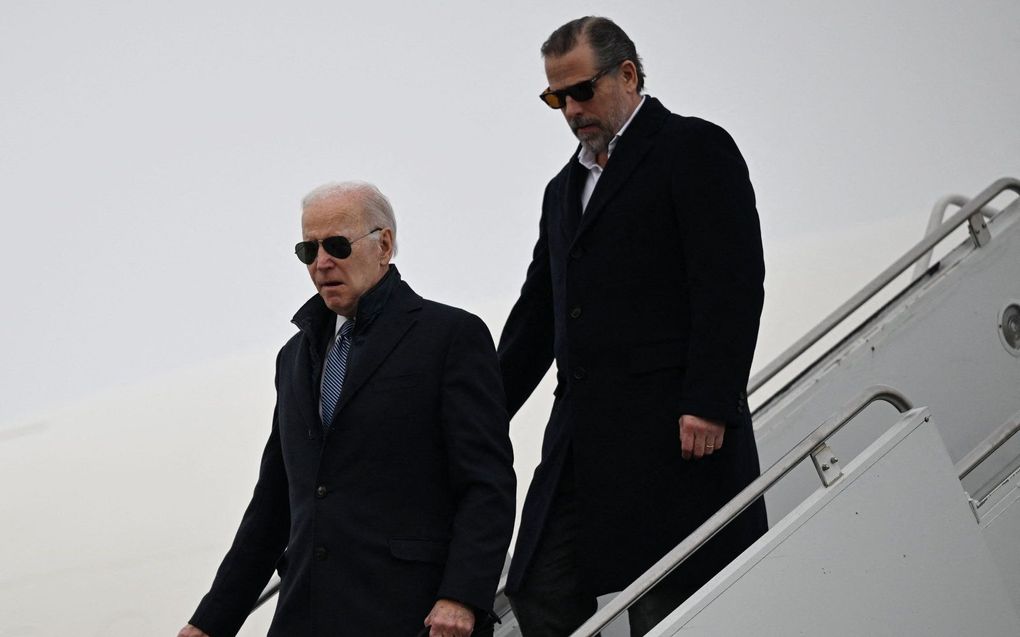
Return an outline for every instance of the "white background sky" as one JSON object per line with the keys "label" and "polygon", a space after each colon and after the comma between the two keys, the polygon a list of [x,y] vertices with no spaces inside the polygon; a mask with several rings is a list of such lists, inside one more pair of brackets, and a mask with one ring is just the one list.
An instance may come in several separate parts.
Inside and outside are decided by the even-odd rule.
{"label": "white background sky", "polygon": [[947,192],[974,194],[998,176],[1020,174],[1019,6],[1014,0],[958,2],[864,0],[852,3],[765,0],[752,2],[274,3],[5,2],[0,13],[0,191],[3,312],[0,423],[13,423],[95,393],[240,352],[274,349],[291,333],[290,316],[312,289],[293,254],[301,195],[326,180],[358,178],[374,181],[392,198],[399,216],[401,252],[396,263],[422,295],[474,309],[498,331],[519,286],[536,233],[541,189],[575,147],[564,121],[534,97],[546,86],[537,47],[554,27],[585,12],[612,16],[631,34],[646,62],[649,91],[675,112],[709,118],[730,130],[747,158],[758,197],[770,275],[758,367],[921,236],[931,203]]}
{"label": "white background sky", "polygon": [[[646,63],[648,90],[675,112],[708,118],[729,129],[746,156],[758,197],[767,263],[766,302],[755,366],[760,367],[922,237],[932,203],[949,192],[974,195],[999,176],[1020,176],[1020,4],[1016,0],[938,1],[509,2],[111,2],[4,2],[0,6],[0,284],[3,324],[0,336],[0,508],[5,571],[0,574],[0,635],[174,634],[206,588],[244,506],[269,422],[273,352],[293,331],[289,317],[314,290],[295,256],[301,195],[325,181],[359,178],[375,182],[393,199],[399,221],[399,267],[422,295],[472,309],[498,333],[519,287],[536,236],[542,189],[576,147],[563,118],[535,99],[546,85],[538,48],[554,27],[586,13],[612,16],[630,33]],[[522,489],[530,476],[546,408],[533,401],[513,424]]]}

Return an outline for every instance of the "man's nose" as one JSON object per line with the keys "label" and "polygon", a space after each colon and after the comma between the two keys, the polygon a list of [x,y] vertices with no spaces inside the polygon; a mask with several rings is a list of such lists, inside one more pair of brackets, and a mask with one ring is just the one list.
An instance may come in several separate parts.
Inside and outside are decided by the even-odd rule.
{"label": "man's nose", "polygon": [[582,103],[569,96],[565,96],[565,104],[563,110],[565,116],[569,119],[576,115],[580,114],[583,110]]}
{"label": "man's nose", "polygon": [[334,264],[333,257],[325,250],[324,246],[320,243],[317,248],[315,263],[316,268],[321,269],[331,268]]}

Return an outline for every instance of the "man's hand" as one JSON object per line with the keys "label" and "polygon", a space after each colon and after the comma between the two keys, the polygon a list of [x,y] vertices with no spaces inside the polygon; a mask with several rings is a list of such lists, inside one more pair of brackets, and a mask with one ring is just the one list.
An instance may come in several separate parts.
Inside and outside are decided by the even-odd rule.
{"label": "man's hand", "polygon": [[185,627],[180,630],[177,637],[210,637],[206,633],[188,623]]}
{"label": "man's hand", "polygon": [[689,415],[681,415],[679,422],[679,433],[681,441],[682,458],[686,460],[691,458],[698,459],[711,454],[722,447],[725,430],[725,426],[721,423]]}
{"label": "man's hand", "polygon": [[424,621],[425,626],[430,626],[429,637],[468,637],[473,631],[475,620],[473,611],[461,603],[446,599],[439,599]]}

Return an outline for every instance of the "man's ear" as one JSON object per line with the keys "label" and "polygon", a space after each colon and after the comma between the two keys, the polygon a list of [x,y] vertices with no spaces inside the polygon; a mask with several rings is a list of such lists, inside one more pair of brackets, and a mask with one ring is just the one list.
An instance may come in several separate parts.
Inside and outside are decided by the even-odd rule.
{"label": "man's ear", "polygon": [[636,66],[631,60],[625,60],[620,66],[620,70],[621,76],[624,80],[628,88],[633,88],[635,92],[637,91],[638,77]]}
{"label": "man's ear", "polygon": [[380,231],[378,242],[381,251],[380,258],[381,263],[388,264],[393,256],[393,234],[391,228],[385,228]]}

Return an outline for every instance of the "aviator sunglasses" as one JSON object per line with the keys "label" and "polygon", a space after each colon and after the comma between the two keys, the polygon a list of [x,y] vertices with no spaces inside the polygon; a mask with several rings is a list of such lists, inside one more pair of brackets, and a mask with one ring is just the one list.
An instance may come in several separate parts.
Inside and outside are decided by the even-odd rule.
{"label": "aviator sunglasses", "polygon": [[318,253],[318,247],[320,243],[327,253],[331,256],[338,259],[345,259],[351,255],[353,243],[383,229],[377,227],[367,233],[355,239],[351,240],[343,236],[332,236],[319,241],[303,241],[296,244],[295,253],[302,263],[309,265],[315,261]]}
{"label": "aviator sunglasses", "polygon": [[582,81],[570,86],[554,91],[548,88],[539,95],[540,99],[552,109],[563,109],[566,105],[566,99],[568,96],[578,102],[584,102],[593,98],[595,91],[595,83],[612,69],[607,69],[599,72],[589,80]]}

